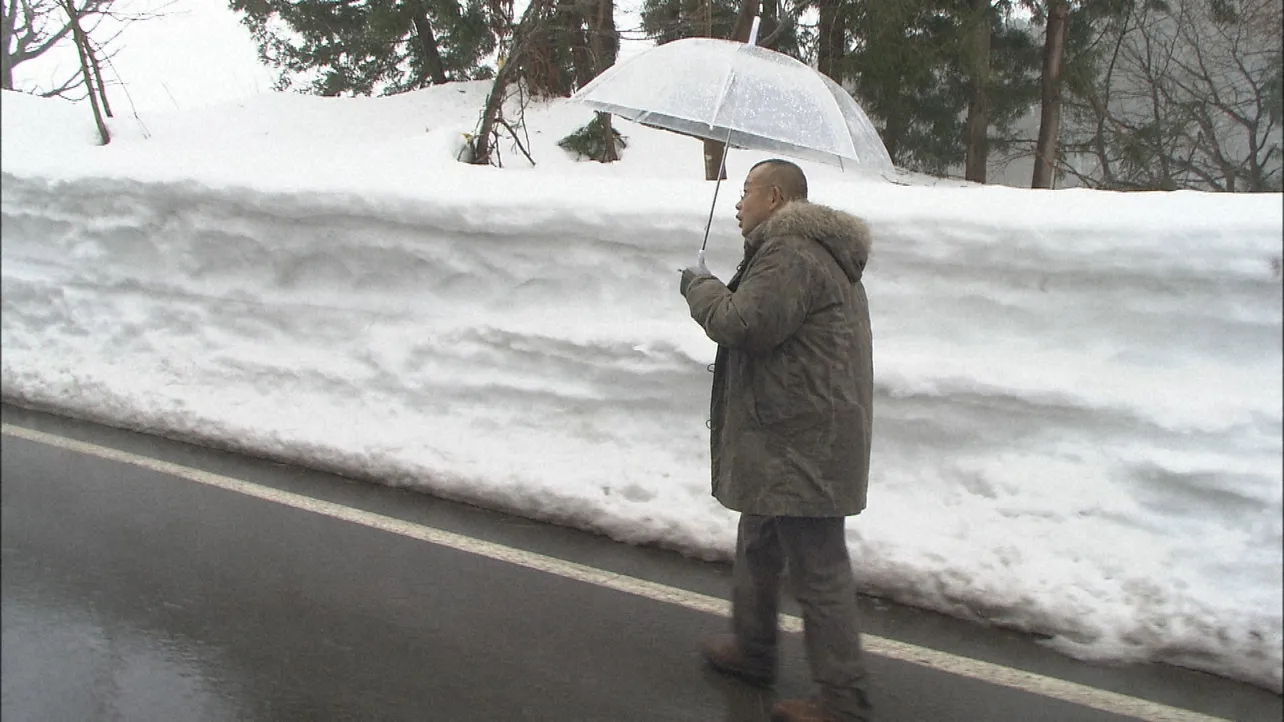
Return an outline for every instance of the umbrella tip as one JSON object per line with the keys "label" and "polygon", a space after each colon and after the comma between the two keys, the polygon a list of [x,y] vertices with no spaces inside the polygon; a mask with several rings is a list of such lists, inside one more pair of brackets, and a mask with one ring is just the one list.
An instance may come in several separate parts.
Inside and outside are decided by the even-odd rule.
{"label": "umbrella tip", "polygon": [[753,19],[748,44],[751,45],[756,45],[760,24],[760,15],[755,15]]}

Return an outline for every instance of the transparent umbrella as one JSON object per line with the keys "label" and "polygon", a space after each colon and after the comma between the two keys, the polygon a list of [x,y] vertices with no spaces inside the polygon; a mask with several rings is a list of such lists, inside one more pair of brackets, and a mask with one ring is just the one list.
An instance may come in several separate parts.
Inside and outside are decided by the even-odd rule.
{"label": "transparent umbrella", "polygon": [[[861,167],[878,172],[892,170],[891,158],[871,122],[851,96],[830,79],[793,58],[754,45],[758,23],[756,18],[749,44],[709,38],[689,38],[660,45],[609,68],[572,97],[575,102],[637,122],[746,149],[762,150],[847,168]],[[714,206],[719,188],[715,185]]]}

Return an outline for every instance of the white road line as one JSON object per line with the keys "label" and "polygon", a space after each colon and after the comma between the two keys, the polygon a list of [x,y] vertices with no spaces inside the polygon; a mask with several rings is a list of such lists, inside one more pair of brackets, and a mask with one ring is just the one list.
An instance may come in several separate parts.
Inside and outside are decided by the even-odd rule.
{"label": "white road line", "polygon": [[[0,433],[87,455],[134,466],[353,523],[665,603],[723,617],[730,617],[730,604],[724,600],[426,526],[131,453],[3,423]],[[1223,719],[1096,688],[863,633],[862,642],[869,653],[1047,697],[1110,713],[1153,722],[1230,722]],[[802,631],[801,618],[782,614],[782,629],[793,633]]]}

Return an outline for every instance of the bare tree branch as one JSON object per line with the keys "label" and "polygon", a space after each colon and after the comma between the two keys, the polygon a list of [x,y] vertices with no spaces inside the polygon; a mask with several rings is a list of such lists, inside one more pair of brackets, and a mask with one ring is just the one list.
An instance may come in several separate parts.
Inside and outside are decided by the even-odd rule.
{"label": "bare tree branch", "polygon": [[[69,43],[73,32],[73,23],[69,20],[65,8],[69,7],[74,10],[81,30],[86,36],[100,36],[103,23],[109,20],[118,26],[109,38],[95,42],[100,52],[109,48],[127,25],[135,21],[160,17],[163,10],[171,6],[174,0],[169,0],[158,7],[136,11],[124,12],[117,9],[115,0],[73,0],[69,3],[59,0],[4,0],[0,7],[3,14],[0,26],[3,36],[0,42],[0,88],[15,90],[14,71],[18,66],[42,56],[64,43]],[[65,95],[70,89],[66,84],[55,83],[25,88],[30,92],[46,96]]]}
{"label": "bare tree branch", "polygon": [[[1277,92],[1282,42],[1277,30],[1284,8],[1277,0],[1246,0],[1235,4],[1236,15],[1227,15],[1211,0],[1169,0],[1165,5],[1139,4],[1107,30],[1114,53],[1106,53],[1096,77],[1077,76],[1072,97],[1066,105],[1075,118],[1090,125],[1062,141],[1067,157],[1058,162],[1058,172],[1073,176],[1096,176],[1079,180],[1098,187],[1191,188],[1233,191],[1279,190],[1283,170]],[[1097,167],[1089,171],[1079,165],[1086,159],[1093,158]]]}

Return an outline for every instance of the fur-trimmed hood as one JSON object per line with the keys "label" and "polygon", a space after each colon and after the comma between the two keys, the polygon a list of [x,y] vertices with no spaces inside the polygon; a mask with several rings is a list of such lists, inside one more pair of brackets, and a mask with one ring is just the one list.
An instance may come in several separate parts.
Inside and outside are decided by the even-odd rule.
{"label": "fur-trimmed hood", "polygon": [[848,213],[803,200],[788,203],[751,232],[745,239],[747,255],[751,254],[767,240],[787,236],[798,236],[815,240],[828,250],[848,278],[853,282],[859,281],[869,257],[872,241],[868,225],[861,219]]}

